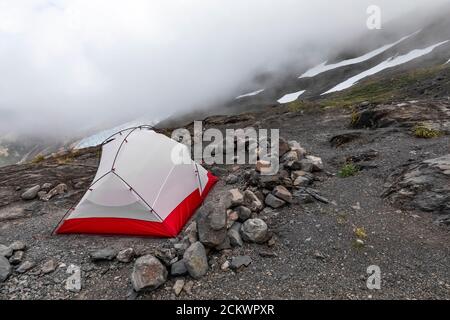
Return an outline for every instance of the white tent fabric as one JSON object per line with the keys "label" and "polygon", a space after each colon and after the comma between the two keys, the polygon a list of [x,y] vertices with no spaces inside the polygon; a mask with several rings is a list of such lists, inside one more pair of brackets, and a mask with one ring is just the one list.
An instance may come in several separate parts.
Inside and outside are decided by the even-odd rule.
{"label": "white tent fabric", "polygon": [[[141,224],[146,222],[162,224],[155,226],[159,231],[165,228],[169,230],[167,235],[177,232],[200,204],[202,200],[216,180],[209,172],[188,157],[182,164],[175,163],[172,159],[172,151],[176,148],[187,148],[177,142],[144,126],[124,130],[114,135],[103,144],[102,155],[97,173],[90,188],[76,207],[71,210],[70,214],[58,230],[59,233],[117,233],[144,234],[151,233],[152,224]],[[143,230],[127,230],[125,225],[131,221],[134,227],[129,229],[145,229]],[[177,218],[168,217],[172,215],[181,215]],[[123,226],[112,225],[117,223]],[[184,151],[184,155],[190,154]]]}

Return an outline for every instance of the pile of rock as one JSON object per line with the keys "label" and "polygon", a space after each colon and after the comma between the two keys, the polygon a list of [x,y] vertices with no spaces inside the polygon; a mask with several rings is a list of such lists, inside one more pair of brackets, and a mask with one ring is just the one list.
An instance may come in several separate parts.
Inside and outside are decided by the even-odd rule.
{"label": "pile of rock", "polygon": [[24,252],[27,246],[21,241],[16,241],[7,246],[0,243],[0,283],[6,280],[11,274],[13,270],[13,266],[17,266],[16,267],[15,271],[19,273],[24,273],[31,269],[35,266],[34,262],[30,261],[24,261]]}

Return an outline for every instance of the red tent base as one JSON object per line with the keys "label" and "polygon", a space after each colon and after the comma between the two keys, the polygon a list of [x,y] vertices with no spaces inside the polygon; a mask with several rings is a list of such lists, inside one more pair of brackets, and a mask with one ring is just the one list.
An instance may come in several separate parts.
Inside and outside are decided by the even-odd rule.
{"label": "red tent base", "polygon": [[218,180],[214,175],[208,172],[208,182],[201,196],[197,189],[192,193],[173,210],[163,222],[151,222],[140,220],[121,218],[78,218],[65,220],[61,226],[56,231],[57,234],[95,234],[118,235],[144,236],[165,238],[177,236],[187,222],[201,205],[212,188]]}

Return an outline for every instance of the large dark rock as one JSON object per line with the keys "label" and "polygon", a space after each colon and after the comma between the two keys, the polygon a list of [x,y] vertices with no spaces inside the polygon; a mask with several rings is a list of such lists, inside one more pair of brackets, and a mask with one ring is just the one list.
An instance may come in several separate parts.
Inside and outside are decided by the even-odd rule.
{"label": "large dark rock", "polygon": [[[215,206],[211,203],[207,203],[201,207],[198,214],[197,223],[198,237],[200,242],[209,247],[215,247],[223,243],[226,237],[227,232],[226,223],[226,211],[225,206],[219,205]],[[218,227],[222,226],[222,228]]]}
{"label": "large dark rock", "polygon": [[394,173],[389,179],[391,183],[383,195],[389,198],[396,204],[404,208],[411,209],[415,209],[442,214],[450,214],[450,154],[439,158],[427,160],[417,164],[408,166],[399,173]]}

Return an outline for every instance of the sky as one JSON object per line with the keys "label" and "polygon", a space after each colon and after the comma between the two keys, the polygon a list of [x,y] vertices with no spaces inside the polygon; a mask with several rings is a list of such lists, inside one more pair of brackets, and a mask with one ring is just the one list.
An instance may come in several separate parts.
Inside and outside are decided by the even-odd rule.
{"label": "sky", "polygon": [[257,72],[278,70],[295,61],[297,66],[307,67],[328,49],[346,41],[367,30],[367,6],[375,4],[381,8],[383,22],[391,20],[408,11],[431,2],[423,0],[326,0],[131,0],[0,0],[0,134],[10,132],[40,135],[48,134],[69,135],[89,130],[102,129],[138,118],[161,119],[169,115],[209,106],[247,92],[250,81]]}

